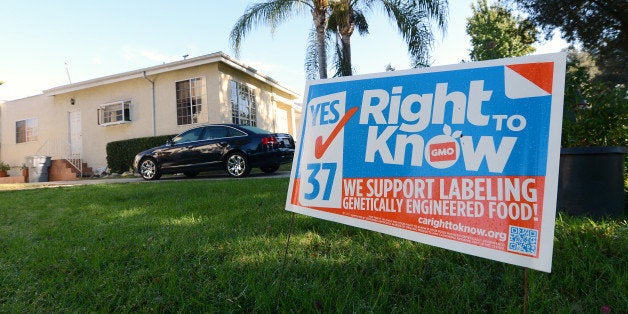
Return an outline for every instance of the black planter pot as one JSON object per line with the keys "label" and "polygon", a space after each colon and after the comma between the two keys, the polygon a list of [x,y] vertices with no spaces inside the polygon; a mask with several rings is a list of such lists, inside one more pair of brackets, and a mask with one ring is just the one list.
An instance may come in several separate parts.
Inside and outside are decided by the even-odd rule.
{"label": "black planter pot", "polygon": [[624,168],[624,159],[628,151],[628,147],[578,147],[576,148],[563,148],[561,151],[558,188],[557,210],[566,212],[572,215],[582,215],[594,217],[617,217],[625,215]]}

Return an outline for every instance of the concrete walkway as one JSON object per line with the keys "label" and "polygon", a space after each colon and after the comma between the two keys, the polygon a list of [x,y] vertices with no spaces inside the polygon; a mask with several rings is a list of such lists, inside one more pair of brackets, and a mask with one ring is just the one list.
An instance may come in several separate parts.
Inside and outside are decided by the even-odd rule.
{"label": "concrete walkway", "polygon": [[279,171],[273,174],[257,173],[253,173],[248,177],[239,179],[233,178],[225,174],[217,174],[213,173],[207,174],[201,174],[195,178],[188,178],[182,175],[164,175],[160,180],[152,181],[147,181],[139,177],[127,177],[105,178],[86,178],[78,180],[70,181],[38,182],[28,183],[0,184],[0,191],[15,190],[24,190],[28,189],[49,188],[85,185],[106,184],[142,183],[155,183],[177,181],[208,180],[222,180],[229,179],[233,180],[252,179],[279,178],[286,178],[290,176],[290,171]]}

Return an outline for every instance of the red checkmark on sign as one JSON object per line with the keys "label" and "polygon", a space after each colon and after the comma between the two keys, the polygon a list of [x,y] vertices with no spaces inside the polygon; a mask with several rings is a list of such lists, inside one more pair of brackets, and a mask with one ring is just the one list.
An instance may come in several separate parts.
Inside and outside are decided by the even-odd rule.
{"label": "red checkmark on sign", "polygon": [[334,128],[329,136],[325,142],[323,142],[323,137],[321,136],[317,137],[315,143],[315,147],[314,154],[316,159],[320,159],[324,154],[331,144],[335,138],[341,130],[355,113],[358,109],[358,107],[354,107],[349,109]]}

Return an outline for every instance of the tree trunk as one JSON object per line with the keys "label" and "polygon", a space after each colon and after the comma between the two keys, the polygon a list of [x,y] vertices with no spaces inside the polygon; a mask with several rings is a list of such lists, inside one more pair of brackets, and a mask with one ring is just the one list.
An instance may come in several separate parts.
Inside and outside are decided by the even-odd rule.
{"label": "tree trunk", "polygon": [[316,32],[317,50],[317,58],[319,74],[319,79],[327,79],[327,65],[326,42],[326,38],[325,34],[327,25],[327,18],[326,14],[327,10],[327,5],[326,1],[322,1],[315,9],[312,10],[312,15],[315,28]]}
{"label": "tree trunk", "polygon": [[327,65],[326,44],[325,31],[322,27],[319,31],[318,26],[316,30],[317,49],[317,53],[319,76],[320,79],[327,79]]}
{"label": "tree trunk", "polygon": [[351,50],[350,35],[342,35],[341,33],[342,57],[341,63],[342,71],[341,69],[342,76],[352,76],[352,71]]}
{"label": "tree trunk", "polygon": [[342,18],[344,21],[339,25],[338,32],[340,33],[341,47],[342,52],[341,61],[341,70],[340,72],[342,76],[352,76],[351,49],[351,37],[355,29],[355,23],[353,7],[351,1],[345,0],[341,3],[343,3],[343,10]]}

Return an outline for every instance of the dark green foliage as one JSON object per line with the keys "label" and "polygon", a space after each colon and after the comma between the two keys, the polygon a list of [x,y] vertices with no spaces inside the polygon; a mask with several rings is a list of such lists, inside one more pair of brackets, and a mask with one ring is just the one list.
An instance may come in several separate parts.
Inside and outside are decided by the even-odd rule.
{"label": "dark green foliage", "polygon": [[580,53],[571,50],[568,59],[564,105],[562,140],[562,147],[593,146],[628,146],[628,91],[625,85],[620,84],[614,85],[610,83],[597,81],[592,78],[588,67],[584,65]]}
{"label": "dark green foliage", "polygon": [[535,50],[533,46],[537,39],[537,31],[532,21],[513,14],[513,12],[498,2],[489,6],[486,0],[478,0],[476,4],[472,4],[473,15],[467,19],[466,30],[467,34],[471,37],[472,48],[470,52],[471,61],[477,61],[502,58],[523,56],[531,53]]}
{"label": "dark green foliage", "polygon": [[107,163],[112,173],[122,173],[129,170],[132,166],[133,160],[136,154],[147,149],[165,144],[167,140],[173,138],[175,135],[162,135],[164,136],[147,137],[118,141],[108,143],[106,147],[107,157]]}
{"label": "dark green foliage", "polygon": [[559,29],[563,37],[572,44],[581,43],[584,49],[594,55],[596,61],[602,72],[600,79],[615,83],[626,83],[628,79],[628,67],[624,66],[628,63],[628,37],[625,31],[628,26],[628,1],[622,0],[617,1],[563,0],[510,0],[517,3],[526,13],[530,14],[530,18],[550,36],[555,29]]}

